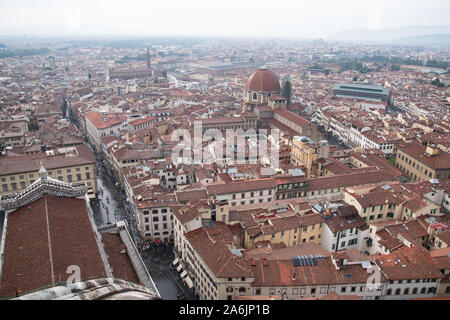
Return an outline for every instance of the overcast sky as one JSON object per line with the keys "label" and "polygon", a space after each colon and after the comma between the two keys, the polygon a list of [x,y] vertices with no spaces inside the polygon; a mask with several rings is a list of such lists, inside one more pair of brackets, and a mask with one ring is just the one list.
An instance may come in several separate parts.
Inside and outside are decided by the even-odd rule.
{"label": "overcast sky", "polygon": [[0,0],[0,34],[45,34],[100,35],[104,34],[117,35],[177,35],[182,36],[199,35],[255,36],[310,38],[325,37],[339,31],[350,29],[369,28],[373,29],[398,27],[412,25],[448,25],[450,10],[449,0],[328,0],[158,0],[38,0]]}

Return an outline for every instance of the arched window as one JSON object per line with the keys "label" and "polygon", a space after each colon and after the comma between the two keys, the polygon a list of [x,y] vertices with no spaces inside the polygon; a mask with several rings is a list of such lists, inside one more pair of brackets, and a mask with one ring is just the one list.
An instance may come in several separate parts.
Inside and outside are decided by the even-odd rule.
{"label": "arched window", "polygon": [[253,100],[257,100],[257,93],[253,93]]}
{"label": "arched window", "polygon": [[390,212],[387,213],[387,218],[394,218],[394,213]]}
{"label": "arched window", "polygon": [[401,291],[400,289],[396,289],[395,294],[396,295],[400,295]]}
{"label": "arched window", "polygon": [[242,292],[246,292],[246,288],[244,287],[240,287],[239,290],[240,294]]}
{"label": "arched window", "polygon": [[408,295],[409,293],[409,288],[405,288],[403,293],[404,295]]}
{"label": "arched window", "polygon": [[427,293],[426,292],[426,288],[422,288],[420,293],[423,294]]}
{"label": "arched window", "polygon": [[392,293],[392,289],[388,289],[386,294],[389,295],[393,294]]}
{"label": "arched window", "polygon": [[414,288],[412,291],[412,294],[417,294],[418,290],[418,288]]}

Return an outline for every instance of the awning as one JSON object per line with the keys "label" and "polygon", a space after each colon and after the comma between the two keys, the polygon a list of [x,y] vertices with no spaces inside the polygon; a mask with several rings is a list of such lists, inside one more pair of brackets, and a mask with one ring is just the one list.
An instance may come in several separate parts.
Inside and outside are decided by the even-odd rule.
{"label": "awning", "polygon": [[184,267],[180,264],[177,268],[176,270],[179,272],[180,272],[180,270]]}
{"label": "awning", "polygon": [[186,270],[185,270],[181,273],[180,277],[181,275],[181,278],[184,278],[187,274]]}
{"label": "awning", "polygon": [[179,262],[178,258],[176,258],[173,262],[172,264],[175,265]]}
{"label": "awning", "polygon": [[191,289],[193,287],[193,283],[189,276],[188,276],[183,279],[186,283],[189,288]]}

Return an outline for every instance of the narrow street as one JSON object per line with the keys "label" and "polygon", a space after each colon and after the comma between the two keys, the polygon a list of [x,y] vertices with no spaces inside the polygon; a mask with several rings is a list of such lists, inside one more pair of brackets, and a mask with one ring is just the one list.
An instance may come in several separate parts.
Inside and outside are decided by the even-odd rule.
{"label": "narrow street", "polygon": [[109,182],[107,177],[105,177],[100,173],[97,179],[99,194],[97,201],[93,202],[96,207],[95,213],[97,213],[96,220],[98,226],[107,224],[114,223],[125,218],[126,217],[126,213],[122,204],[119,205],[120,201],[115,200],[116,195],[112,193],[109,185],[112,182]]}
{"label": "narrow street", "polygon": [[116,185],[116,181],[101,164],[97,170],[98,198],[92,201],[91,202],[91,206],[94,213],[94,218],[97,226],[102,226],[106,224],[112,224],[120,220],[125,220],[128,222],[128,226],[133,239],[136,244],[140,243],[139,236],[137,233],[137,227],[130,209],[125,199],[125,195]]}
{"label": "narrow street", "polygon": [[171,244],[159,243],[143,243],[137,231],[137,227],[131,209],[126,201],[126,195],[116,185],[115,179],[100,161],[98,161],[97,175],[98,191],[99,191],[98,198],[91,201],[91,206],[94,213],[95,222],[97,226],[102,226],[106,224],[112,224],[120,220],[125,220],[128,222],[129,230],[148,270],[163,299],[174,300],[186,299],[195,300],[196,298],[192,291],[186,285],[172,265],[174,259],[173,247]]}
{"label": "narrow street", "polygon": [[172,264],[173,260],[175,259],[173,251],[173,245],[171,244],[160,243],[156,244],[146,245],[142,251],[142,257],[162,297],[169,300],[179,300],[183,299],[192,300],[197,300],[197,299],[192,290],[188,288],[186,284],[181,278],[179,274]]}

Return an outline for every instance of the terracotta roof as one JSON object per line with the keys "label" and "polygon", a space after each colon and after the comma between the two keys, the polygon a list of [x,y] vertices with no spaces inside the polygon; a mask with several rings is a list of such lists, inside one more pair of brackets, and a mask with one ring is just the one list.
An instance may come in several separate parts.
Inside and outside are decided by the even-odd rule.
{"label": "terracotta roof", "polygon": [[99,139],[101,140],[102,144],[107,145],[112,142],[115,141],[120,140],[116,137],[111,135],[109,136],[104,136]]}
{"label": "terracotta roof", "polygon": [[274,189],[277,187],[276,180],[269,178],[267,179],[258,179],[242,181],[225,184],[215,185],[211,185],[207,187],[208,194],[212,196],[216,195],[220,195],[244,192],[256,191],[268,189]]}
{"label": "terracotta roof", "polygon": [[356,200],[361,206],[363,208],[368,208],[381,205],[385,205],[392,204],[397,205],[401,204],[404,200],[396,195],[396,194],[389,191],[382,191],[378,192],[371,192],[364,194],[360,196],[355,196]]}
{"label": "terracotta roof", "polygon": [[131,261],[126,251],[126,246],[122,241],[118,233],[108,233],[106,232],[101,234],[102,242],[104,245],[105,252],[108,258],[108,261],[112,270],[112,273],[115,278],[121,279],[129,281],[133,283],[142,285]]}
{"label": "terracotta roof", "polygon": [[334,175],[344,174],[351,173],[353,170],[347,165],[339,161],[333,161],[323,167],[326,169]]}
{"label": "terracotta roof", "polygon": [[405,202],[404,206],[414,212],[423,208],[424,206],[425,208],[428,204],[426,201],[425,202],[421,196],[417,196]]}
{"label": "terracotta roof", "polygon": [[229,228],[229,226],[219,222],[215,222],[214,228],[203,228],[192,231],[185,234],[186,238],[190,243],[194,249],[201,257],[208,267],[217,278],[234,277],[245,277],[249,278],[253,277],[252,271],[244,259],[233,254],[230,250],[227,244],[231,244],[233,233]]}
{"label": "terracotta roof", "polygon": [[[268,260],[265,266],[262,260],[256,262],[256,266],[252,266],[255,279],[252,286],[257,287],[299,286],[315,285],[352,284],[365,283],[370,275],[360,264],[347,265],[338,271],[333,264],[330,257],[325,257],[317,261],[317,265],[309,266],[294,266],[292,260]],[[386,280],[381,274],[381,282]]]}
{"label": "terracotta roof", "polygon": [[426,148],[417,142],[404,146],[399,145],[398,149],[402,151],[416,160],[423,163],[433,169],[450,169],[450,154],[444,152],[440,150],[437,155],[429,155],[425,153]]}
{"label": "terracotta roof", "polygon": [[45,196],[9,214],[7,222],[7,229],[0,287],[0,297],[11,297],[16,296],[16,290],[23,294],[32,290],[61,281],[66,281],[70,274],[67,273],[67,268],[72,265],[80,266],[82,279],[106,276],[106,270],[102,260],[86,207],[85,199]]}
{"label": "terracotta roof", "polygon": [[413,246],[411,247],[404,247],[390,254],[379,256],[376,260],[378,266],[387,277],[390,280],[417,279],[438,279],[443,276],[433,263],[429,253],[426,249],[420,246]]}
{"label": "terracotta roof", "polygon": [[245,252],[245,257],[249,259],[253,259],[260,260],[264,256],[268,260],[286,260],[290,259],[294,256],[313,255],[330,256],[329,252],[318,244],[314,242],[305,242],[307,243],[302,243],[296,246],[292,246],[278,249],[273,248],[272,244],[270,248],[266,246],[265,247],[257,248],[250,249]]}
{"label": "terracotta roof", "polygon": [[271,95],[269,98],[269,100],[280,100],[287,101],[287,98],[284,97],[280,95]]}
{"label": "terracotta roof", "polygon": [[121,124],[123,119],[127,119],[125,118],[127,117],[119,116],[112,114],[102,115],[101,113],[95,112],[90,112],[85,115],[86,120],[87,120],[98,129],[103,129],[108,128],[119,125]]}
{"label": "terracotta roof", "polygon": [[363,185],[380,182],[389,181],[392,179],[392,176],[384,170],[377,170],[375,171],[365,172],[349,174],[326,177],[320,177],[312,179],[308,179],[308,189],[313,191],[316,190],[322,190],[335,188],[342,187],[348,187],[352,186]]}
{"label": "terracotta roof", "polygon": [[169,194],[165,192],[164,194],[158,194],[156,197],[154,193],[153,194],[153,199],[146,200],[140,201],[135,201],[136,204],[139,209],[162,208],[165,208],[173,206],[176,202],[175,196],[173,194]]}
{"label": "terracotta roof", "polygon": [[280,86],[278,78],[275,73],[270,70],[266,69],[259,69],[251,75],[247,81],[245,88],[247,91],[266,92],[280,92]]}
{"label": "terracotta roof", "polygon": [[436,235],[440,240],[448,245],[450,244],[450,229],[448,229],[444,231],[440,233],[439,233]]}
{"label": "terracotta roof", "polygon": [[367,225],[365,222],[360,216],[356,208],[350,205],[340,206],[337,212],[334,212],[329,215],[324,216],[325,222],[326,224],[333,233],[354,228],[361,228]]}
{"label": "terracotta roof", "polygon": [[292,137],[297,136],[298,136],[298,132],[297,131],[292,129],[286,125],[275,119],[271,118],[269,118],[268,121],[270,128],[276,128],[287,135]]}
{"label": "terracotta roof", "polygon": [[199,209],[203,207],[201,203],[199,202],[198,202],[193,205],[188,207],[184,206],[175,205],[170,207],[173,213],[180,222],[180,223],[184,224],[189,222],[201,216]]}
{"label": "terracotta roof", "polygon": [[404,247],[404,243],[397,238],[396,236],[392,236],[387,230],[383,229],[376,232],[376,236],[379,237],[378,243],[382,246],[389,250],[391,252],[392,252],[402,247]]}
{"label": "terracotta roof", "polygon": [[133,126],[137,126],[141,124],[148,123],[146,122],[151,122],[156,119],[155,117],[151,116],[147,117],[144,118],[140,119],[139,119],[129,122],[129,124]]}
{"label": "terracotta roof", "polygon": [[244,122],[244,121],[241,116],[237,117],[226,117],[216,118],[196,119],[192,122],[196,121],[200,121],[202,124],[206,125],[213,124],[211,125],[218,124],[232,124]]}
{"label": "terracotta roof", "polygon": [[280,177],[275,178],[275,180],[278,186],[279,185],[288,184],[303,183],[307,181],[307,178],[304,176],[292,176],[290,177]]}
{"label": "terracotta roof", "polygon": [[[301,221],[299,216],[295,215],[296,216],[285,217],[281,217],[271,218],[270,221],[272,225],[274,233],[281,231],[288,230],[300,225],[300,221]],[[317,224],[320,223],[320,219],[319,221],[318,219]]]}
{"label": "terracotta roof", "polygon": [[363,163],[368,166],[374,166],[383,169],[392,174],[393,177],[399,177],[403,175],[403,173],[392,165],[392,163],[387,160],[383,157],[384,153],[376,149],[373,152],[372,150],[368,151],[367,148],[364,153],[364,158],[361,153],[355,152],[351,152],[351,156],[357,159]]}
{"label": "terracotta roof", "polygon": [[418,238],[421,238],[428,235],[427,229],[417,220],[412,220],[407,222],[389,225],[384,228],[393,236],[399,234],[406,238],[409,242],[416,242]]}
{"label": "terracotta roof", "polygon": [[290,111],[283,109],[278,109],[273,112],[278,114],[282,117],[288,120],[293,122],[302,127],[304,127],[310,125],[311,123],[310,121],[300,116],[295,114]]}
{"label": "terracotta roof", "polygon": [[94,155],[87,145],[77,145],[76,148],[78,155],[72,156],[66,156],[66,154],[61,154],[53,156],[48,156],[44,153],[30,155],[26,155],[14,157],[4,157],[0,158],[0,175],[16,174],[19,173],[35,172],[39,171],[41,165],[40,163],[41,159],[44,167],[48,170],[67,167],[86,165],[96,163]]}
{"label": "terracotta roof", "polygon": [[208,199],[208,197],[207,193],[205,189],[201,189],[199,190],[195,190],[177,191],[175,192],[176,200],[179,202],[187,202],[196,201],[204,199]]}
{"label": "terracotta roof", "polygon": [[124,147],[120,149],[113,153],[113,157],[120,161],[131,160],[140,160],[157,159],[161,157],[159,150],[155,150],[137,149],[129,147]]}

